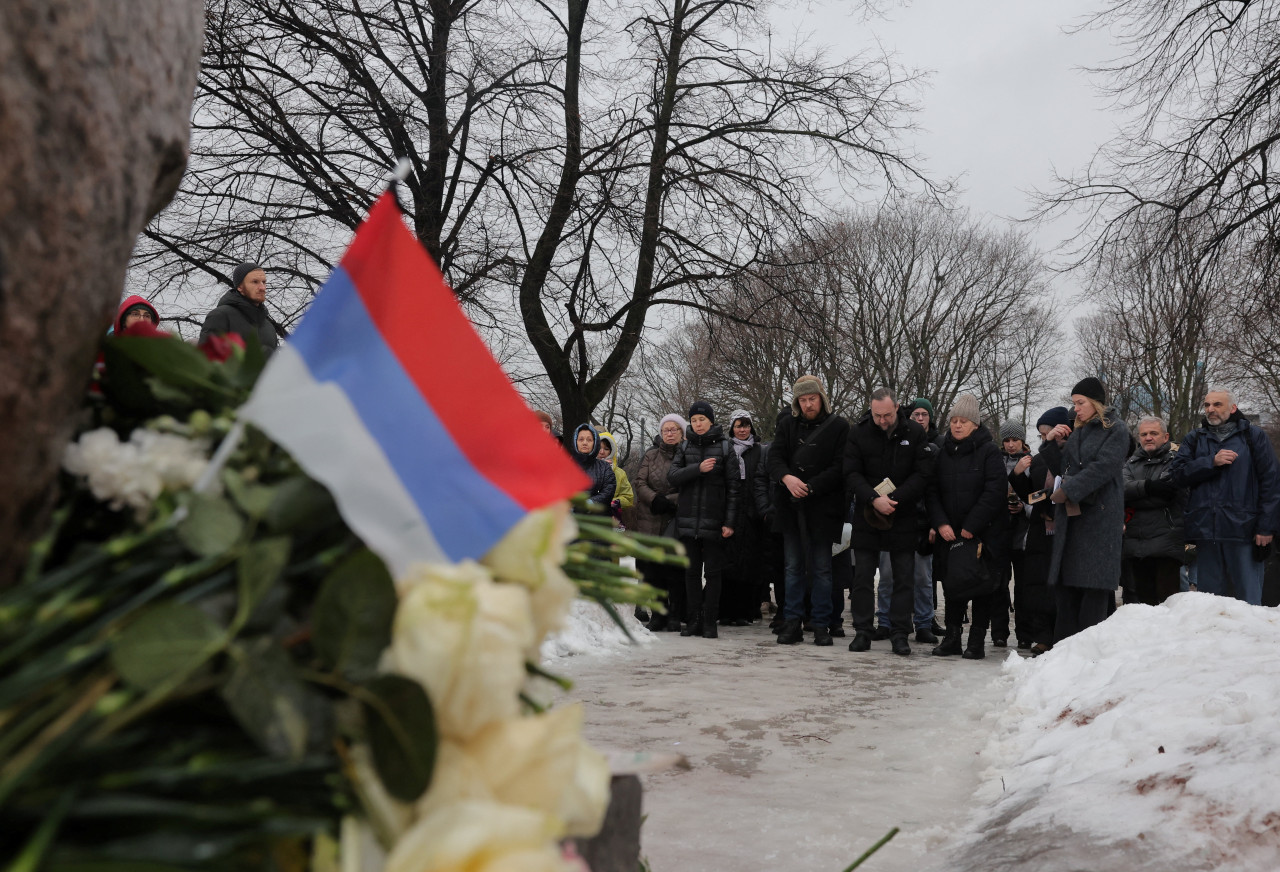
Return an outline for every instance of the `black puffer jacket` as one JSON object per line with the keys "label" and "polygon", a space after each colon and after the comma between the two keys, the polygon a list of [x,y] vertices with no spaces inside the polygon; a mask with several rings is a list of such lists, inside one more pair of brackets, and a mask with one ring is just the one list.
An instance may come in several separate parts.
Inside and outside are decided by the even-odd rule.
{"label": "black puffer jacket", "polygon": [[[776,533],[799,528],[797,509],[803,510],[809,537],[832,542],[839,542],[848,508],[843,470],[843,465],[849,426],[846,420],[829,412],[824,401],[822,414],[812,422],[801,417],[796,412],[780,421],[767,458],[768,479],[773,483],[773,503]],[[781,479],[788,474],[796,476],[810,487],[810,495],[795,501]]]}
{"label": "black puffer jacket", "polygon": [[948,431],[936,462],[933,486],[930,491],[929,502],[931,521],[934,529],[950,524],[958,538],[964,529],[988,545],[993,559],[1003,555],[1002,526],[1007,523],[1007,496],[1008,482],[1000,452],[987,428],[979,426],[968,438],[958,442]]}
{"label": "black puffer jacket", "polygon": [[[724,437],[721,427],[713,424],[706,434],[698,435],[689,427],[686,431],[686,437],[675,453],[668,474],[669,483],[679,490],[678,509],[676,514],[678,535],[682,538],[722,538],[722,527],[734,528],[737,519],[739,496],[741,489],[740,469],[730,441]],[[711,471],[703,473],[700,468],[701,461],[714,457],[717,462]]]}
{"label": "black puffer jacket", "polygon": [[[572,457],[592,480],[593,484],[589,494],[589,501],[608,508],[614,497],[617,484],[617,479],[612,466],[608,461],[599,459],[597,455],[600,447],[600,434],[589,425],[583,423],[574,432],[574,436],[569,448]],[[587,455],[579,451],[577,445],[577,437],[584,430],[589,431],[593,437],[592,451]]]}
{"label": "black puffer jacket", "polygon": [[1148,494],[1148,483],[1157,480],[1170,481],[1170,467],[1174,454],[1171,443],[1166,443],[1150,456],[1141,448],[1129,457],[1123,472],[1125,508],[1134,512],[1124,527],[1123,558],[1168,557],[1182,562],[1185,558],[1184,535],[1183,531],[1186,490],[1178,488],[1170,498]]}
{"label": "black puffer jacket", "polygon": [[[916,549],[919,537],[918,523],[924,508],[921,504],[928,491],[938,450],[928,439],[925,429],[911,419],[905,409],[899,408],[897,422],[888,434],[876,425],[869,411],[850,428],[846,446],[844,467],[848,494],[857,502],[857,510],[853,516],[851,545],[853,549],[900,551]],[[890,479],[898,488],[889,496],[898,503],[892,516],[892,526],[886,531],[876,530],[866,519],[864,512],[878,496],[874,488],[886,478]]]}
{"label": "black puffer jacket", "polygon": [[266,356],[270,356],[278,346],[279,338],[276,330],[268,315],[265,305],[258,305],[237,291],[231,290],[224,294],[215,308],[208,313],[202,326],[199,341],[203,342],[211,335],[218,335],[232,332],[240,335],[247,344],[255,341],[260,343]]}

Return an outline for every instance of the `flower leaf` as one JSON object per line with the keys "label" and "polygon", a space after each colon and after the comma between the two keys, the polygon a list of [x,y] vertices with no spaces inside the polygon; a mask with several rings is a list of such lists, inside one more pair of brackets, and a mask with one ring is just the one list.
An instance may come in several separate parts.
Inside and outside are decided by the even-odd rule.
{"label": "flower leaf", "polygon": [[284,533],[306,528],[317,528],[325,524],[331,516],[336,517],[336,507],[327,489],[322,485],[303,475],[288,479],[275,487],[275,496],[263,517],[266,524],[273,532]]}
{"label": "flower leaf", "polygon": [[125,682],[143,690],[152,690],[167,681],[195,671],[221,649],[225,633],[214,621],[194,605],[172,601],[163,603],[149,610],[119,633],[112,643],[111,662]]}
{"label": "flower leaf", "polygon": [[264,751],[277,757],[297,761],[311,748],[318,749],[325,746],[332,731],[331,705],[298,677],[287,653],[270,636],[261,636],[233,649],[236,664],[221,693],[235,719]]}
{"label": "flower leaf", "polygon": [[434,768],[438,741],[433,709],[425,690],[417,682],[399,675],[383,674],[366,684],[365,689],[376,699],[363,701],[368,736],[376,770],[391,796],[405,802],[412,802],[422,795],[430,784]]}
{"label": "flower leaf", "polygon": [[244,551],[237,563],[237,576],[239,597],[238,620],[242,622],[247,619],[262,598],[279,577],[288,562],[291,549],[290,537],[272,537],[253,542]]}
{"label": "flower leaf", "polygon": [[320,587],[312,617],[314,646],[328,668],[334,669],[355,680],[366,678],[373,673],[384,650],[390,643],[397,598],[393,580],[381,559],[366,549],[349,556],[331,572]]}
{"label": "flower leaf", "polygon": [[177,527],[177,536],[189,550],[202,557],[214,557],[232,548],[240,538],[244,529],[244,520],[228,500],[222,497],[205,494],[195,494],[188,505],[188,515]]}
{"label": "flower leaf", "polygon": [[270,508],[276,497],[276,487],[246,482],[240,472],[234,469],[228,468],[223,471],[222,480],[235,504],[251,518],[261,518]]}

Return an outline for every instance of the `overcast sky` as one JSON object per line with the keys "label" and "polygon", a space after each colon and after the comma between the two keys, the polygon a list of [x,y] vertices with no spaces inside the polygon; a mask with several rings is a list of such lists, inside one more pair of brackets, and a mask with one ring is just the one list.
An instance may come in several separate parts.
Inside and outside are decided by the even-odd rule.
{"label": "overcast sky", "polygon": [[[1089,31],[1069,35],[1064,29],[1080,22],[1104,0],[918,0],[908,5],[885,4],[885,17],[866,19],[849,12],[853,5],[839,0],[813,0],[806,6],[793,7],[777,20],[850,55],[877,40],[906,67],[930,72],[916,120],[920,129],[912,144],[935,176],[959,178],[961,203],[981,214],[1025,218],[1032,208],[1025,191],[1051,187],[1054,168],[1066,175],[1083,167],[1098,146],[1113,135],[1117,118],[1082,67],[1099,64],[1116,54],[1107,34]],[[1073,229],[1069,220],[1036,229],[1035,238],[1045,251],[1057,246]],[[1060,298],[1069,296],[1075,283],[1069,278],[1058,281]]]}

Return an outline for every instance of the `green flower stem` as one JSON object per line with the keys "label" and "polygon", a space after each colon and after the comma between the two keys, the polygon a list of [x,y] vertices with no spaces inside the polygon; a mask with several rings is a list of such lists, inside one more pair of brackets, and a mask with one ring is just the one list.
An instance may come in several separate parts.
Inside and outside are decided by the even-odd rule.
{"label": "green flower stem", "polygon": [[73,788],[62,792],[36,831],[21,852],[7,868],[6,872],[37,872],[41,867],[44,859],[75,797],[77,789]]}
{"label": "green flower stem", "polygon": [[842,872],[852,872],[899,833],[899,827],[894,827],[883,837],[849,866]]}
{"label": "green flower stem", "polygon": [[48,531],[33,544],[30,549],[28,559],[21,584],[26,585],[34,583],[38,578],[62,530],[72,511],[73,503],[69,501],[66,505],[59,508],[53,513]]}
{"label": "green flower stem", "polygon": [[544,670],[540,665],[526,661],[525,667],[528,674],[546,679],[554,683],[563,690],[568,691],[572,689],[573,685],[572,681]]}

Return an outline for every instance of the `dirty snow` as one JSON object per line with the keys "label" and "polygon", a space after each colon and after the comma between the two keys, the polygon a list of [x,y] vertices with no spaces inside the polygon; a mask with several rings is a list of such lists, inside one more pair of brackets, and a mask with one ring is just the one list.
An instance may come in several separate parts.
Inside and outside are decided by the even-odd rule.
{"label": "dirty snow", "polygon": [[975,818],[963,861],[948,869],[1011,870],[1032,859],[1038,872],[1065,870],[1223,869],[1273,872],[1280,864],[1280,612],[1202,593],[1183,593],[1157,607],[1131,605],[1035,661],[1010,656],[1004,667],[1005,699],[983,725],[992,735],[982,757],[987,767],[975,798],[984,810]]}
{"label": "dirty snow", "polygon": [[572,697],[588,701],[588,736],[599,748],[685,753],[694,769],[646,776],[643,851],[655,872],[801,868],[837,872],[894,825],[903,831],[861,868],[873,872],[929,870],[953,872],[1120,872],[1228,869],[1239,872],[1273,872],[1280,862],[1280,611],[1190,592],[1159,607],[1124,606],[1109,619],[1035,660],[989,647],[985,662],[929,657],[923,645],[909,658],[894,657],[880,641],[866,655],[808,645],[779,647],[762,625],[723,629],[717,641],[637,631],[643,645],[632,647],[596,606],[576,605],[573,629],[558,643],[567,654],[608,653],[606,657],[559,655],[558,670],[575,681]]}

